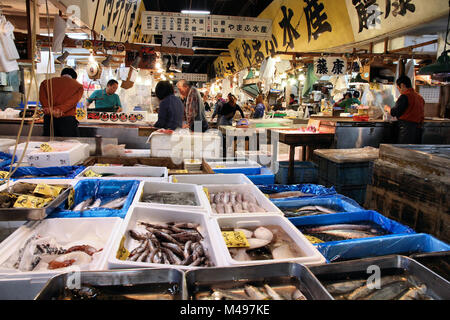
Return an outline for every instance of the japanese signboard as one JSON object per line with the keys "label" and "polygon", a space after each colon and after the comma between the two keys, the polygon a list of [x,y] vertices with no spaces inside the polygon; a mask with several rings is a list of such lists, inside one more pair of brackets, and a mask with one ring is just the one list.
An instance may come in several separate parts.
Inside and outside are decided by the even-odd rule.
{"label": "japanese signboard", "polygon": [[208,80],[208,75],[206,74],[186,73],[174,73],[174,78],[172,79],[177,81],[183,79],[189,82],[207,82]]}
{"label": "japanese signboard", "polygon": [[315,75],[319,77],[324,76],[336,76],[345,75],[347,72],[347,59],[342,57],[318,57],[314,59],[314,67]]}
{"label": "japanese signboard", "polygon": [[163,35],[162,42],[162,47],[170,47],[185,48],[189,49],[192,48],[193,44],[193,35],[191,34],[175,32],[163,32],[162,35]]}
{"label": "japanese signboard", "polygon": [[233,59],[229,56],[220,56],[215,60],[214,65],[215,70],[216,74],[217,77],[222,78],[228,76],[230,76],[237,72]]}
{"label": "japanese signboard", "polygon": [[188,33],[198,37],[242,38],[261,39],[267,39],[271,36],[272,23],[272,19],[265,19],[245,17],[240,17],[213,15],[196,15],[167,12],[144,11],[142,14],[142,34],[148,34],[159,35],[165,32],[179,32]]}
{"label": "japanese signboard", "polygon": [[346,4],[351,23],[353,30],[355,41],[362,41],[374,38],[404,28],[414,26],[434,20],[448,15],[448,0],[351,0],[346,0]]}

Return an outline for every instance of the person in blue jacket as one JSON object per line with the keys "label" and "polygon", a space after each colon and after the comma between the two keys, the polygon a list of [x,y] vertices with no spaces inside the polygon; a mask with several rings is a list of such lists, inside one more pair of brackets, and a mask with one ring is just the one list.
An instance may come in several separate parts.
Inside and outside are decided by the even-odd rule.
{"label": "person in blue jacket", "polygon": [[175,130],[178,128],[182,128],[183,124],[184,106],[182,102],[178,97],[174,95],[174,89],[172,84],[168,81],[161,81],[156,85],[155,92],[157,97],[160,101],[159,109],[158,114],[158,121],[154,125],[154,127],[159,128]]}
{"label": "person in blue jacket", "polygon": [[256,104],[253,115],[253,119],[260,119],[264,117],[265,107],[264,102],[263,104],[263,99],[262,95],[258,95],[255,102]]}

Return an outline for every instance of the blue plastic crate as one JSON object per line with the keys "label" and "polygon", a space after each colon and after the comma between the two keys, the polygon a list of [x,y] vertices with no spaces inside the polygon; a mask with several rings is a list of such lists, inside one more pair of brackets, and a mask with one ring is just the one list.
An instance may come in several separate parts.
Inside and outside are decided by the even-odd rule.
{"label": "blue plastic crate", "polygon": [[318,156],[318,161],[319,165],[318,169],[320,178],[325,180],[334,185],[350,186],[351,185],[365,185],[370,184],[372,178],[373,170],[373,161],[360,162],[352,163],[338,163],[334,162],[322,157]]}
{"label": "blue plastic crate", "polygon": [[[59,177],[63,177],[65,179],[73,179],[86,168],[83,166],[63,166],[59,167],[46,167],[42,168],[32,167],[19,167],[12,176],[12,180],[23,179],[27,179],[26,176],[33,176],[30,178],[51,179],[62,179]],[[51,177],[53,176],[60,176],[57,178]],[[6,169],[9,170],[9,167]]]}
{"label": "blue plastic crate", "polygon": [[430,235],[421,233],[422,234],[396,235],[391,235],[383,237],[358,240],[352,240],[344,242],[319,244],[316,247],[329,262],[334,262],[382,256],[396,254],[409,256],[415,253],[424,253],[450,251],[449,245],[435,238]]}
{"label": "blue plastic crate", "polygon": [[281,210],[285,209],[300,208],[306,206],[323,206],[329,208],[338,212],[360,212],[364,210],[360,205],[351,199],[341,195],[332,195],[328,196],[311,197],[307,198],[298,200],[273,200],[273,203]]}
{"label": "blue plastic crate", "polygon": [[256,175],[247,175],[248,178],[256,185],[267,185],[274,184],[275,182],[275,176],[273,172],[268,168],[266,167],[262,167],[261,170],[260,174]]}
{"label": "blue plastic crate", "polygon": [[135,180],[111,180],[87,179],[78,182],[74,188],[74,207],[83,201],[92,197],[101,198],[103,203],[119,198],[127,196],[127,198],[121,209],[113,209],[99,208],[88,210],[82,212],[78,211],[70,211],[64,208],[65,204],[63,204],[48,217],[51,218],[70,218],[93,217],[117,217],[124,218],[126,215],[132,203],[140,182]]}
{"label": "blue plastic crate", "polygon": [[[318,179],[318,169],[317,165],[312,162],[295,161],[294,164],[294,184],[307,183],[317,183]],[[289,162],[279,162],[279,169],[276,175],[276,182],[279,184],[283,184],[285,185],[289,183],[288,178],[289,166]]]}
{"label": "blue plastic crate", "polygon": [[[298,217],[289,219],[292,224],[298,228],[306,226],[323,226],[337,224],[349,224],[367,221],[373,222],[391,235],[394,234],[415,234],[414,230],[395,221],[385,217],[379,213],[374,211],[364,211],[360,212],[354,212],[330,214],[315,216]],[[327,244],[334,245],[345,243],[361,241],[388,236],[389,235],[384,235],[376,237],[361,239],[343,240],[339,241],[327,242]]]}

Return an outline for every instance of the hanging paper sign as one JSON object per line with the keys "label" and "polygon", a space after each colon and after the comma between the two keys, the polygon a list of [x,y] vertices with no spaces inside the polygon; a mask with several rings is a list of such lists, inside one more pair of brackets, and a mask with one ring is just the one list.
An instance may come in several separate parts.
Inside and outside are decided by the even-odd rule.
{"label": "hanging paper sign", "polygon": [[347,59],[340,57],[318,57],[314,59],[314,67],[315,75],[319,77],[326,76],[336,76],[345,75],[347,72]]}
{"label": "hanging paper sign", "polygon": [[193,45],[193,35],[191,34],[175,32],[163,32],[162,35],[162,47],[173,47],[191,49]]}
{"label": "hanging paper sign", "polygon": [[184,14],[172,12],[164,12],[146,11],[142,13],[142,25],[141,34],[155,34],[160,35],[166,32],[180,32],[192,34],[193,36],[200,37],[229,38],[239,38],[267,40],[270,39],[272,32],[272,25],[273,21],[270,19],[247,17],[241,17],[214,15],[198,15]]}
{"label": "hanging paper sign", "polygon": [[220,56],[215,60],[214,65],[216,76],[217,77],[221,78],[232,75],[237,72],[234,62],[231,56]]}
{"label": "hanging paper sign", "polygon": [[175,73],[174,75],[174,79],[172,80],[181,80],[183,79],[189,82],[189,81],[194,82],[207,82],[208,80],[208,75],[206,74],[186,73]]}

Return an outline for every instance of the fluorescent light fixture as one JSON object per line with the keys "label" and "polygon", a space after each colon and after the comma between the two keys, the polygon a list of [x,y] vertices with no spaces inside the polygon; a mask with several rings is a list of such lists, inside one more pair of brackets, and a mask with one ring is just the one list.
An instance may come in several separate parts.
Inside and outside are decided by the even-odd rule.
{"label": "fluorescent light fixture", "polygon": [[183,65],[190,65],[190,62],[187,61],[183,61]]}
{"label": "fluorescent light fixture", "polygon": [[196,10],[182,10],[181,13],[184,14],[192,14],[196,15],[194,14],[203,15],[209,15],[210,13],[210,11]]}

